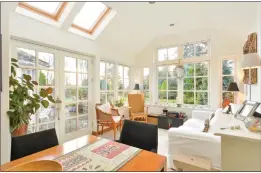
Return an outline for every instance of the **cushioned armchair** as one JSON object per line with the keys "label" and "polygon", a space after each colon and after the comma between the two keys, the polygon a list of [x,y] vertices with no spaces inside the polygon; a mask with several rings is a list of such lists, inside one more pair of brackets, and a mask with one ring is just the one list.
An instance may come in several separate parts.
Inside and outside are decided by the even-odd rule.
{"label": "cushioned armchair", "polygon": [[116,138],[117,127],[121,128],[122,124],[122,120],[117,109],[110,107],[108,111],[109,112],[106,112],[100,108],[101,104],[96,104],[96,109],[97,127],[97,133],[99,133],[99,126],[103,127],[102,128],[102,132],[101,132],[103,135],[103,130],[104,126],[106,126],[113,127],[114,133],[114,141]]}
{"label": "cushioned armchair", "polygon": [[144,98],[144,94],[142,93],[138,94],[128,94],[129,112],[130,110],[129,116],[130,114],[130,120],[136,121],[147,122],[148,111],[148,107],[146,105],[145,107]]}
{"label": "cushioned armchair", "polygon": [[157,153],[158,143],[158,128],[156,125],[139,122],[137,122],[129,120],[124,120],[123,127],[121,132],[120,139],[116,141],[118,142],[135,147],[149,151]]}

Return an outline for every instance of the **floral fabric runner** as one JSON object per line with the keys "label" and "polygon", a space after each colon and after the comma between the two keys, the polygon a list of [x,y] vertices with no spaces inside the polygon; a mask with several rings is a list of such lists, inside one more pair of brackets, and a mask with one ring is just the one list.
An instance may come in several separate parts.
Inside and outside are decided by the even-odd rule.
{"label": "floral fabric runner", "polygon": [[142,150],[140,149],[123,144],[112,141],[105,139],[101,139],[91,144],[87,145],[69,153],[59,157],[54,160],[58,162],[63,165],[63,171],[115,171],[121,167],[130,160],[137,154]]}

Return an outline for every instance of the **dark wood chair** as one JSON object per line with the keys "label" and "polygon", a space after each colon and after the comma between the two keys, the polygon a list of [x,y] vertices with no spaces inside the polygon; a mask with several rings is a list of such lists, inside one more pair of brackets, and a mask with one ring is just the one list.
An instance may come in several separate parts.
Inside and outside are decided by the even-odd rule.
{"label": "dark wood chair", "polygon": [[116,138],[117,127],[118,128],[119,126],[121,131],[122,122],[122,119],[120,115],[119,114],[118,109],[112,108],[114,107],[113,104],[110,113],[103,112],[100,108],[99,110],[99,106],[101,106],[101,104],[96,104],[96,109],[97,127],[97,134],[99,134],[99,127],[100,125],[102,129],[101,134],[103,134],[104,127],[112,127],[114,132],[114,141]]}
{"label": "dark wood chair", "polygon": [[30,155],[55,146],[59,145],[59,144],[55,129],[54,128],[52,129],[46,130],[21,136],[16,137],[12,137],[11,142],[11,161]]}
{"label": "dark wood chair", "polygon": [[123,127],[121,132],[120,139],[115,141],[145,150],[157,153],[158,143],[158,129],[157,125],[150,124],[128,120],[124,120]]}

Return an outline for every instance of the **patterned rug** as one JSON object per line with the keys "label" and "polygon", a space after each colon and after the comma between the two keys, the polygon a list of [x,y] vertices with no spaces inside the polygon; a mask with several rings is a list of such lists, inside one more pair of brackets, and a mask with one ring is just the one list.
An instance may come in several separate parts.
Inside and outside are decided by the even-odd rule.
{"label": "patterned rug", "polygon": [[58,162],[63,165],[63,171],[115,171],[121,167],[142,150],[140,149],[123,144],[112,141],[105,139],[100,139],[95,142],[91,144],[87,145],[69,153],[59,157],[54,160]]}

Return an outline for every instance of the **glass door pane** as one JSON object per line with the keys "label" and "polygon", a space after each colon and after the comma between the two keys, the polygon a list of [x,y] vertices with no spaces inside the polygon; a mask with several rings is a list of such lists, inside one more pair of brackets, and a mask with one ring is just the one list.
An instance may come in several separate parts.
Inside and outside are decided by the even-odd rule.
{"label": "glass door pane", "polygon": [[[12,42],[12,57],[16,57],[18,59],[18,63],[19,67],[16,71],[17,71],[17,78],[21,77],[25,74],[30,75],[34,81],[38,81],[38,85],[34,85],[34,91],[30,94],[39,94],[40,88],[46,88],[51,87],[53,91],[52,95],[54,98],[55,84],[55,55],[52,50],[46,49],[32,45],[28,44],[20,44],[19,46],[15,43]],[[42,105],[39,109],[35,114],[30,116],[31,120],[29,122],[28,129],[27,133],[33,133],[49,129],[56,127],[56,123],[55,106],[51,101],[48,108],[44,108]]]}
{"label": "glass door pane", "polygon": [[69,57],[64,57],[64,76],[65,80],[64,85],[65,83],[64,96],[64,111],[65,119],[64,131],[66,136],[72,136],[76,133],[80,134],[81,131],[85,130],[89,127],[88,114],[88,83],[89,85],[88,78],[88,60],[83,58],[79,58],[76,56]]}

